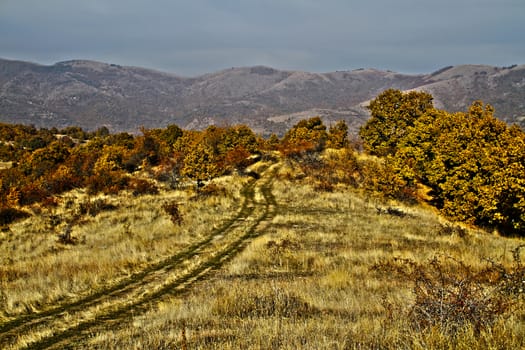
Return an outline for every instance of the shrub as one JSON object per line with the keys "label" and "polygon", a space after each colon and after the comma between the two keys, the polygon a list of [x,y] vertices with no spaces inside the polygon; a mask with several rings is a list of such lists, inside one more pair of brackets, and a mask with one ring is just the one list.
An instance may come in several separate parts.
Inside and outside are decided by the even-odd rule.
{"label": "shrub", "polygon": [[51,194],[44,188],[43,188],[41,183],[37,182],[31,182],[22,187],[20,190],[19,205],[26,205],[34,203],[40,202]]}
{"label": "shrub", "polygon": [[330,182],[326,180],[322,180],[320,181],[314,185],[314,189],[315,191],[324,192],[333,192],[334,190],[334,185]]}
{"label": "shrub", "polygon": [[486,268],[476,269],[454,258],[446,257],[440,259],[436,257],[424,264],[418,263],[408,259],[397,259],[376,264],[370,269],[383,273],[387,273],[395,278],[401,278],[413,283],[414,302],[408,310],[410,320],[415,331],[425,331],[434,329],[448,336],[456,336],[469,327],[477,334],[491,329],[500,318],[508,316],[513,311],[518,299],[525,297],[525,268],[521,262],[520,251],[525,245],[521,245],[513,250],[514,262],[511,268],[487,258]]}
{"label": "shrub", "polygon": [[153,170],[153,176],[156,180],[164,183],[168,185],[172,189],[176,189],[180,184],[180,166],[182,165],[170,160],[163,160],[165,161]]}
{"label": "shrub", "polygon": [[17,220],[23,219],[28,217],[31,215],[30,214],[24,211],[15,208],[9,207],[0,207],[0,226],[3,226],[8,225]]}
{"label": "shrub", "polygon": [[89,200],[80,203],[79,208],[79,215],[89,215],[94,217],[98,214],[103,211],[107,211],[116,209],[116,206],[108,202],[104,199],[99,198],[94,200]]}
{"label": "shrub", "polygon": [[417,187],[412,183],[406,181],[391,165],[386,162],[382,162],[374,160],[371,160],[364,162],[361,168],[361,175],[362,179],[361,186],[367,191],[376,196],[385,198],[398,200],[406,202],[414,202],[417,198]]}
{"label": "shrub", "polygon": [[117,194],[121,190],[127,188],[128,179],[122,172],[118,171],[111,171],[113,172],[101,173],[95,174],[89,177],[86,182],[87,188],[89,194],[94,194],[98,192],[102,192],[106,194]]}
{"label": "shrub", "polygon": [[241,146],[237,146],[226,153],[224,159],[224,166],[228,168],[234,168],[240,170],[242,170],[249,166],[251,162],[250,158],[250,154],[245,148]]}
{"label": "shrub", "polygon": [[[283,145],[285,145],[284,149],[297,150],[294,152],[313,151],[320,151],[324,149],[328,136],[326,131],[326,127],[323,123],[320,117],[313,117],[313,118],[302,120],[292,127],[286,134],[283,139]],[[290,153],[293,154],[294,150]]]}
{"label": "shrub", "polygon": [[[480,101],[473,102],[467,112],[449,113],[432,107],[432,97],[425,93],[404,93],[394,90],[387,90],[370,103],[371,119],[359,130],[366,150],[373,155],[386,156],[389,164],[386,174],[393,172],[398,174],[385,181],[370,180],[367,185],[378,192],[386,192],[388,197],[402,195],[396,188],[404,182],[408,184],[420,183],[431,188],[432,202],[443,214],[452,219],[492,229],[498,229],[501,233],[509,235],[523,235],[525,227],[525,187],[524,183],[525,165],[525,133],[516,126],[510,127],[494,116],[494,109]],[[393,184],[393,192],[389,193],[389,182]]]}
{"label": "shrub", "polygon": [[134,178],[129,181],[129,185],[128,185],[133,192],[132,192],[134,196],[137,196],[145,194],[158,194],[159,192],[158,188],[153,182],[143,179],[138,179]]}
{"label": "shrub", "polygon": [[433,259],[425,268],[416,268],[414,276],[414,292],[416,299],[411,311],[411,316],[417,329],[426,329],[437,326],[442,332],[453,335],[466,326],[472,326],[477,334],[484,328],[489,328],[494,324],[498,317],[507,313],[510,309],[512,301],[499,291],[497,285],[485,284],[482,277],[489,271],[476,273],[468,266],[459,261],[453,260],[456,266],[454,271],[437,259]]}
{"label": "shrub", "polygon": [[228,192],[226,188],[215,183],[210,183],[198,189],[197,198],[204,198],[214,196],[226,196]]}
{"label": "shrub", "polygon": [[327,147],[339,149],[349,147],[348,132],[348,126],[345,121],[341,120],[334,125],[330,126],[328,136]]}
{"label": "shrub", "polygon": [[182,215],[179,208],[179,204],[175,201],[171,201],[166,203],[162,205],[163,210],[169,215],[172,222],[176,225],[181,225],[183,220]]}
{"label": "shrub", "polygon": [[364,142],[365,149],[372,154],[380,156],[384,156],[396,153],[398,144],[406,134],[409,129],[420,116],[433,108],[432,103],[433,98],[430,94],[423,92],[418,92],[414,91],[405,93],[398,90],[390,89],[385,91],[371,101],[368,108],[371,114],[371,117],[366,124],[362,126],[359,133]]}

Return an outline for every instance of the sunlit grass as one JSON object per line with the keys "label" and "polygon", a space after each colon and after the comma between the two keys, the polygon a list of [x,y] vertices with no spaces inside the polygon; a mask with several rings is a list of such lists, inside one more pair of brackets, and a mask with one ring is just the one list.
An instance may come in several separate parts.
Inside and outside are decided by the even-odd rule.
{"label": "sunlit grass", "polygon": [[[277,212],[267,229],[212,278],[198,283],[191,292],[179,298],[164,301],[120,329],[96,334],[85,344],[85,348],[179,348],[184,345],[189,349],[361,349],[384,348],[393,349],[462,348],[466,349],[519,348],[525,344],[525,331],[519,326],[524,316],[522,303],[509,318],[502,318],[490,329],[477,333],[467,327],[452,338],[436,329],[418,332],[408,318],[410,306],[415,302],[412,282],[375,266],[401,258],[423,264],[436,257],[447,257],[461,261],[475,269],[481,269],[487,265],[487,258],[507,264],[512,264],[512,250],[524,241],[517,239],[503,238],[471,229],[463,229],[451,233],[443,229],[448,224],[431,209],[373,200],[354,190],[341,188],[331,193],[314,191],[306,179],[302,182],[285,180],[298,176],[294,169],[283,167],[273,189],[278,205]],[[407,215],[401,217],[384,214],[376,208],[393,206]]]}
{"label": "sunlit grass", "polygon": [[[9,230],[0,233],[0,318],[6,320],[15,316],[41,310],[80,298],[104,287],[110,286],[144,268],[176,254],[185,247],[209,234],[211,228],[219,225],[238,211],[241,205],[240,190],[247,180],[239,177],[217,179],[217,183],[228,183],[228,195],[191,199],[196,195],[192,190],[170,191],[163,190],[159,195],[147,195],[136,197],[127,192],[117,196],[89,196],[79,189],[64,195],[60,198],[58,208],[44,208],[35,205],[32,209],[34,215],[27,219],[10,225]],[[80,203],[97,202],[107,204],[107,208],[94,215],[86,214],[73,224],[71,219],[78,210]],[[180,226],[174,225],[162,208],[163,203],[172,201],[179,202],[183,219]],[[59,235],[65,232],[67,225],[71,225],[71,234],[75,244],[64,244],[59,241]]]}

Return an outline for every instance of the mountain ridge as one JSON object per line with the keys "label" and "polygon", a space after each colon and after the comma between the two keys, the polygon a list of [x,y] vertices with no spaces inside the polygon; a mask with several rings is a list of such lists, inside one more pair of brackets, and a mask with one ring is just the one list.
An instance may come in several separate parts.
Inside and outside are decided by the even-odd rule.
{"label": "mountain ridge", "polygon": [[496,107],[496,115],[504,121],[525,127],[525,65],[515,65],[508,67],[496,67],[484,65],[469,65],[449,66],[428,74],[406,74],[369,68],[321,73],[280,70],[265,66],[231,68],[194,77],[186,77],[151,69],[85,60],[73,60],[44,65],[21,61],[0,59],[0,122],[30,124],[40,127],[57,127],[78,126],[90,130],[106,125],[111,131],[137,132],[141,126],[152,128],[175,124],[185,128],[202,129],[211,124],[226,125],[241,123],[246,124],[262,135],[281,134],[300,119],[320,115],[329,124],[342,118],[354,133],[369,117],[365,104],[387,88],[427,91],[434,96],[436,107],[453,112],[467,109],[472,101],[480,99]]}

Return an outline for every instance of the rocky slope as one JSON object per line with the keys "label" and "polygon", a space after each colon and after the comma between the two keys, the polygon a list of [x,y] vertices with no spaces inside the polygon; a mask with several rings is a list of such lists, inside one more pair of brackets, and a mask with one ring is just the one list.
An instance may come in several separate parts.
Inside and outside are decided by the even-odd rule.
{"label": "rocky slope", "polygon": [[431,74],[409,75],[371,69],[332,72],[323,74],[293,71],[283,71],[261,66],[229,69],[193,78],[188,78],[141,68],[81,60],[62,62],[49,66],[0,59],[0,122],[32,124],[39,127],[61,127],[77,125],[90,131],[104,125],[113,131],[136,131],[142,126],[150,128],[176,124],[184,128],[204,128],[211,124],[224,125],[245,123],[261,134],[281,133],[300,119],[317,115],[321,116],[328,122],[345,119],[354,132],[368,119],[365,103],[387,88],[426,90],[434,95],[437,106],[451,111],[464,110],[473,100],[480,99],[495,106],[497,116],[510,123],[516,123],[525,128],[525,65],[502,68],[477,65],[447,67]]}

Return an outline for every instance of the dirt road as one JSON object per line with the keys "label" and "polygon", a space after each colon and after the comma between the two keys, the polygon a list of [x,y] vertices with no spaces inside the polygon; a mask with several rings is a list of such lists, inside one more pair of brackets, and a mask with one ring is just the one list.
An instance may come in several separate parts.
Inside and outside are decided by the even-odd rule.
{"label": "dirt road", "polygon": [[205,238],[173,256],[131,276],[118,284],[96,292],[80,300],[42,312],[23,316],[0,325],[0,344],[2,348],[14,349],[27,348],[35,349],[58,348],[62,349],[71,346],[99,330],[106,329],[130,319],[134,316],[145,312],[158,302],[169,296],[179,295],[190,290],[195,282],[209,277],[211,272],[218,269],[240,252],[252,238],[264,232],[267,221],[275,214],[276,202],[271,192],[273,172],[271,167],[265,171],[259,179],[255,180],[245,187],[242,193],[244,200],[241,208],[235,217],[227,221],[220,227],[211,231]]}

